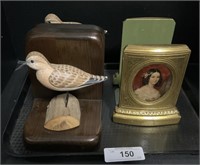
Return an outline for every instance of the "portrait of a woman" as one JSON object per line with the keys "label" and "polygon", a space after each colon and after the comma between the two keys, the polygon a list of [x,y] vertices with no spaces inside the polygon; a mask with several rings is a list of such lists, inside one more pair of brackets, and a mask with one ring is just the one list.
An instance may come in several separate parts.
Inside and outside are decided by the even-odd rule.
{"label": "portrait of a woman", "polygon": [[144,74],[142,78],[142,87],[138,88],[135,90],[135,94],[142,100],[147,101],[153,101],[159,99],[161,95],[158,89],[155,88],[158,87],[161,85],[162,81],[162,75],[159,69],[153,68],[151,69],[150,69],[145,73]]}

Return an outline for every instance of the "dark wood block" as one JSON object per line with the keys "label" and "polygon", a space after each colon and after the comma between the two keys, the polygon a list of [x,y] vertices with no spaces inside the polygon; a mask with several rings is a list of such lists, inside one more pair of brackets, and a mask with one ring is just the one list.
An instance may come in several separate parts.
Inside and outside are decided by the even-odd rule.
{"label": "dark wood block", "polygon": [[46,107],[50,101],[47,99],[41,99],[37,98],[39,99],[35,99],[33,104],[32,109],[25,123],[24,130],[24,137],[25,143],[29,148],[34,149],[46,150],[63,151],[75,151],[92,150],[98,147],[99,142],[101,133],[101,120],[102,100],[80,100],[81,113],[81,117],[80,126],[76,128],[68,130],[62,131],[51,131],[44,128],[45,115],[46,111]]}

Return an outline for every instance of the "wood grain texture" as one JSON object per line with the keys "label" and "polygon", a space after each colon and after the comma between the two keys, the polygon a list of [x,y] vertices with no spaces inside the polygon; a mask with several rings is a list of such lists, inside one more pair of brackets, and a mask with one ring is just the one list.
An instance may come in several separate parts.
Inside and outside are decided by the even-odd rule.
{"label": "wood grain texture", "polygon": [[[66,96],[67,94],[62,94],[52,98],[47,107],[45,122],[44,127],[49,130],[57,131],[61,131],[71,129],[79,126],[80,124],[80,119],[81,115],[79,102],[77,98],[72,95],[68,93],[68,97]],[[66,105],[66,98],[68,99]]]}
{"label": "wood grain texture", "polygon": [[75,151],[86,150],[91,150],[95,149],[98,145],[100,141],[101,129],[101,120],[102,100],[80,100],[81,114],[80,126],[73,129],[62,131],[53,131],[45,129],[44,126],[46,110],[49,100],[47,99],[35,98],[32,109],[25,123],[24,130],[24,138],[26,146],[32,149],[38,149],[42,150],[49,149],[56,151],[63,150],[70,151],[77,150]]}

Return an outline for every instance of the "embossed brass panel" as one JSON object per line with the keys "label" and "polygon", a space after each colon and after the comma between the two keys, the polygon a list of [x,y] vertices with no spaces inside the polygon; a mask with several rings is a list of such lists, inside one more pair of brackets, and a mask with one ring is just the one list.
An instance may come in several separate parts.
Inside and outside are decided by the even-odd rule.
{"label": "embossed brass panel", "polygon": [[191,50],[186,45],[176,44],[172,45],[128,45],[124,50],[122,68],[122,77],[120,86],[119,101],[119,105],[116,106],[115,111],[113,117],[114,122],[136,125],[147,126],[167,125],[172,124],[176,124],[180,121],[181,117],[179,112],[176,107],[176,103],[178,98]]}

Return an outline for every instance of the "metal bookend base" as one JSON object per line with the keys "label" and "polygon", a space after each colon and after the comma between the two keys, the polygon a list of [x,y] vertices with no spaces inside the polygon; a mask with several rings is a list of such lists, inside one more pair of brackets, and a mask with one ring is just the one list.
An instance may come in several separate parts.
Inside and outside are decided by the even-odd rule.
{"label": "metal bookend base", "polygon": [[[162,111],[155,112],[151,112],[148,114],[147,112],[140,110],[133,110],[134,113],[131,114],[131,110],[128,111],[123,109],[123,110],[118,107],[117,106],[113,115],[113,121],[117,123],[140,126],[158,126],[167,125],[178,124],[181,118],[181,117],[178,111],[174,106],[174,108]],[[126,111],[126,113],[123,112]],[[154,114],[156,115],[151,115]]]}

